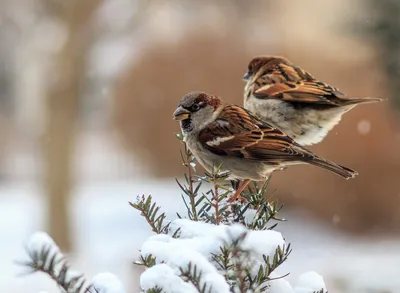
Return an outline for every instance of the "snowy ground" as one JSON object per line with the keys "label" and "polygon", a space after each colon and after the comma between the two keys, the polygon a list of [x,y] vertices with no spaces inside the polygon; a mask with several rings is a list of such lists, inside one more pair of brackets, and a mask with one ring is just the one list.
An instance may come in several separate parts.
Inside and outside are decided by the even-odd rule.
{"label": "snowy ground", "polygon": [[[151,233],[145,222],[138,213],[128,205],[128,201],[132,201],[140,194],[152,194],[159,204],[163,206],[166,212],[173,217],[176,211],[184,211],[179,194],[179,189],[171,179],[167,182],[153,181],[130,182],[126,181],[101,183],[82,185],[77,188],[70,206],[73,224],[75,251],[71,258],[74,267],[86,273],[89,278],[99,272],[108,271],[117,275],[125,284],[129,292],[138,293],[138,275],[141,271],[132,264],[138,254],[138,249]],[[278,273],[284,274],[290,271],[289,280],[297,278],[302,272],[314,270],[323,275],[330,293],[350,292],[354,293],[363,292],[377,293],[388,292],[397,292],[400,285],[400,269],[397,265],[400,261],[400,239],[362,239],[354,238],[338,233],[331,227],[319,225],[302,213],[287,211],[283,214],[291,221],[278,225],[277,230],[282,232],[287,241],[293,244],[293,253]],[[12,262],[24,259],[23,241],[27,239],[33,231],[45,229],[45,201],[39,188],[33,184],[0,185],[0,231],[1,235],[0,254],[0,292],[18,293],[39,291],[58,292],[53,283],[43,276],[37,275],[19,278],[15,276],[22,270]]]}

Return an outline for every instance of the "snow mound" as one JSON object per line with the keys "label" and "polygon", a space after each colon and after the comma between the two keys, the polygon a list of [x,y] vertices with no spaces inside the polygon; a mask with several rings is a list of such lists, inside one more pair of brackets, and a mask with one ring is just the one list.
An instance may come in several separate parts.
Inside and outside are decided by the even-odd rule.
{"label": "snow mound", "polygon": [[[178,219],[171,222],[168,235],[162,234],[149,237],[142,246],[141,255],[143,259],[150,257],[154,258],[156,264],[144,272],[140,279],[141,288],[145,291],[156,288],[162,288],[165,293],[198,292],[194,285],[181,279],[182,272],[195,267],[200,274],[199,279],[200,286],[207,284],[211,289],[210,293],[226,293],[231,292],[230,284],[223,275],[232,273],[217,268],[213,255],[219,255],[221,247],[232,246],[240,238],[242,238],[240,249],[249,252],[248,258],[244,261],[250,261],[255,270],[250,272],[252,276],[256,275],[259,267],[263,262],[263,256],[272,259],[278,247],[283,250],[286,245],[281,233],[272,230],[256,231],[248,230],[245,226],[237,224],[229,225],[216,225],[184,219]],[[268,283],[267,293],[312,293],[316,291],[325,290],[325,285],[321,277],[313,271],[300,276],[297,286],[293,288],[284,278],[271,274],[271,279]],[[179,238],[173,238],[175,231],[179,231]]]}
{"label": "snow mound", "polygon": [[100,273],[93,277],[92,281],[92,285],[95,290],[95,292],[100,293],[125,293],[125,289],[122,283],[115,275],[108,272],[103,272],[105,273]]}

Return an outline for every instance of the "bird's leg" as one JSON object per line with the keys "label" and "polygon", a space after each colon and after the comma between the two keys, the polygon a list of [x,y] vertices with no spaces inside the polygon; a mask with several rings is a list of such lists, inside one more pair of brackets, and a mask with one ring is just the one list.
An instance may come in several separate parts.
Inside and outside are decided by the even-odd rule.
{"label": "bird's leg", "polygon": [[230,202],[232,202],[236,200],[241,200],[239,201],[245,202],[248,200],[240,195],[250,182],[251,181],[250,179],[246,179],[241,186],[237,188],[235,194],[230,197],[227,201]]}

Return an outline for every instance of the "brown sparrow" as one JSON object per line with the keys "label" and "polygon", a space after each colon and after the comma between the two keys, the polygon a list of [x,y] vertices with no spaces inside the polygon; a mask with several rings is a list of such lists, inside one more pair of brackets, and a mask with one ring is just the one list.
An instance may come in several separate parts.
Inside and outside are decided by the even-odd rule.
{"label": "brown sparrow", "polygon": [[348,98],[336,88],[316,79],[309,73],[293,64],[283,57],[267,56],[253,58],[248,65],[248,72],[242,77],[246,82],[244,93],[244,107],[252,112],[260,118],[273,124],[301,145],[312,145],[320,142],[335,125],[339,123],[342,115],[360,103],[368,103],[382,101],[377,98]]}
{"label": "brown sparrow", "polygon": [[301,146],[280,130],[266,122],[261,120],[242,107],[226,103],[218,97],[202,92],[192,92],[184,96],[179,103],[178,107],[173,114],[174,120],[179,120],[185,143],[199,162],[208,172],[213,173],[213,168],[222,165],[220,172],[228,174],[227,180],[245,180],[243,184],[239,187],[229,201],[239,199],[243,200],[240,194],[251,180],[259,181],[265,179],[272,172],[290,165],[301,164],[309,164],[324,168],[341,176],[346,179],[352,178],[359,173],[353,170],[321,158]]}

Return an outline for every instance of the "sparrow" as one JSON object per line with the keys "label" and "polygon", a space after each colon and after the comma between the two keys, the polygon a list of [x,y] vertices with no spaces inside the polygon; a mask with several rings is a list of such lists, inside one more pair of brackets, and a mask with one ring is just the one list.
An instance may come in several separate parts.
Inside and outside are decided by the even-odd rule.
{"label": "sparrow", "polygon": [[383,101],[378,98],[348,98],[337,88],[318,80],[305,70],[293,64],[287,58],[272,56],[255,57],[248,63],[248,70],[242,79],[246,81],[244,92],[244,107],[252,112],[261,119],[265,120],[277,127],[301,145],[306,146],[321,142],[327,134],[341,119],[342,115],[352,109],[358,104]]}
{"label": "sparrow", "polygon": [[177,108],[173,114],[173,119],[180,121],[180,125],[184,141],[199,163],[211,174],[220,165],[220,172],[228,175],[227,180],[244,180],[243,184],[238,187],[234,195],[230,197],[229,202],[236,200],[245,200],[240,194],[252,180],[259,181],[267,178],[271,172],[296,164],[311,164],[329,170],[346,179],[355,177],[358,173],[351,169],[326,160],[316,155],[303,147],[279,129],[271,124],[258,118],[249,111],[242,107],[224,102],[219,97],[202,92],[192,92],[185,95],[180,101]]}

